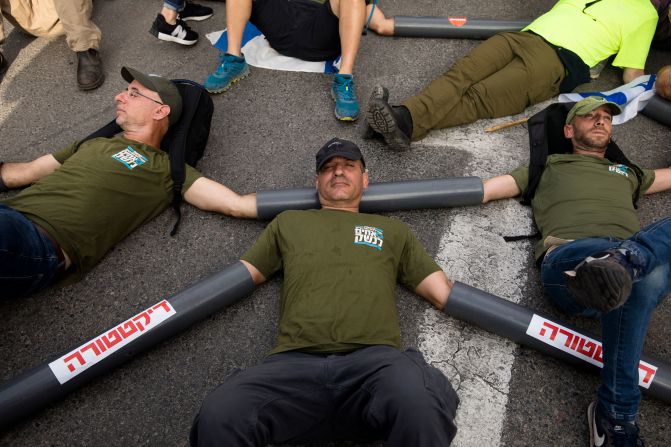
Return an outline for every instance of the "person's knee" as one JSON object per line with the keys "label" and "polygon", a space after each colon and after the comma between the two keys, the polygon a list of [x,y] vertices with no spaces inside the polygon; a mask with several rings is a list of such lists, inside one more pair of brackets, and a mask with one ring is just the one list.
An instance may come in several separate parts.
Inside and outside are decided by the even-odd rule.
{"label": "person's knee", "polygon": [[667,65],[662,67],[657,74],[657,77],[655,87],[656,93],[667,100],[671,100],[671,65]]}
{"label": "person's knee", "polygon": [[656,307],[660,302],[669,292],[669,277],[671,270],[671,266],[667,263],[658,266],[649,273],[635,282],[631,293],[644,302],[639,304],[648,306],[652,308]]}

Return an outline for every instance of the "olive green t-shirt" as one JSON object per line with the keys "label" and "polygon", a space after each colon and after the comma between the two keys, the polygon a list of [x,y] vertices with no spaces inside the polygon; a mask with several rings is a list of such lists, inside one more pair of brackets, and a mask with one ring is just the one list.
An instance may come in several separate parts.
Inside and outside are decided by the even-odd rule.
{"label": "olive green t-shirt", "polygon": [[[120,137],[92,139],[81,144],[75,143],[53,154],[55,158],[61,165],[58,169],[3,203],[20,212],[49,232],[73,261],[74,267],[69,270],[68,280],[74,280],[93,267],[111,247],[135,229],[161,212],[172,202],[172,184],[168,154],[153,147]],[[202,175],[187,165],[184,192]]]}
{"label": "olive green t-shirt", "polygon": [[[548,156],[546,165],[531,203],[535,221],[542,237],[536,248],[536,259],[540,258],[545,250],[543,242],[549,235],[562,239],[582,239],[592,237],[607,237],[628,238],[640,229],[640,223],[632,203],[632,196],[637,186],[636,174],[627,166],[611,162],[606,159],[588,155],[576,154],[554,154]],[[521,191],[525,189],[528,183],[528,167],[521,167],[510,173]],[[654,171],[643,169],[644,176],[642,180],[641,194],[649,188],[655,178]]]}
{"label": "olive green t-shirt", "polygon": [[644,69],[650,45],[658,22],[658,14],[649,0],[559,0],[552,9],[532,22],[525,30],[531,30],[556,46],[566,48],[577,54],[587,66],[592,67],[614,54],[613,66]]}
{"label": "olive green t-shirt", "polygon": [[278,342],[272,353],[294,350],[310,352],[337,352],[353,350],[363,346],[378,344],[400,347],[400,334],[396,309],[395,286],[397,281],[412,291],[425,277],[441,269],[428,254],[407,226],[400,221],[381,216],[329,209],[283,212],[274,219],[242,259],[252,264],[267,278],[279,270],[284,269],[284,281],[282,285]]}

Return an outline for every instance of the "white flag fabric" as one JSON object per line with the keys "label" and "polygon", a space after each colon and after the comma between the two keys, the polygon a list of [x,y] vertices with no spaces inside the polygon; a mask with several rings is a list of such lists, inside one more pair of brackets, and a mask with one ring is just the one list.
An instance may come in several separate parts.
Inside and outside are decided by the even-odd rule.
{"label": "white flag fabric", "polygon": [[645,107],[649,99],[655,95],[654,87],[656,75],[643,75],[630,82],[610,91],[604,92],[565,93],[560,95],[558,99],[560,103],[571,102],[577,102],[589,96],[600,96],[619,105],[623,112],[619,115],[613,117],[613,125],[621,124],[635,117],[639,111]]}
{"label": "white flag fabric", "polygon": [[[243,32],[242,47],[242,51],[248,64],[256,67],[287,71],[293,71],[327,73],[333,74],[338,72],[340,65],[340,56],[334,60],[317,62],[305,61],[300,59],[282,55],[269,46],[268,42],[265,37],[256,26],[248,22]],[[227,51],[227,30],[223,30],[207,34],[206,37],[210,40],[214,47],[223,52]]]}

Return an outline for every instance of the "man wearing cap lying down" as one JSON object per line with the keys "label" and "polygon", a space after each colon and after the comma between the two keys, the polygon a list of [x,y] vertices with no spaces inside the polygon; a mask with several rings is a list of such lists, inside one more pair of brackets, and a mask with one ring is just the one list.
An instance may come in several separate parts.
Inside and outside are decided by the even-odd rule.
{"label": "man wearing cap lying down", "polygon": [[[606,151],[612,135],[612,116],[621,113],[619,106],[601,97],[592,96],[580,101],[568,112],[563,135],[572,142],[573,153],[549,155],[531,203],[535,221],[542,236],[536,248],[536,256],[545,293],[558,308],[568,313],[601,318],[603,346],[603,370],[596,400],[589,405],[587,412],[591,446],[643,446],[636,421],[641,395],[639,388],[639,362],[649,321],[654,309],[671,291],[670,271],[671,251],[671,218],[665,218],[641,229],[632,198],[639,187],[641,193],[650,194],[671,189],[671,168],[650,170],[613,162],[606,158]],[[527,167],[521,167],[509,174],[484,181],[484,202],[518,196],[532,181]]]}
{"label": "man wearing cap lying down", "polygon": [[369,180],[362,154],[354,143],[336,138],[326,143],[316,155],[316,187],[322,208],[318,210],[286,211],[276,217],[242,258],[255,284],[260,284],[279,270],[284,270],[277,346],[261,364],[234,373],[205,399],[193,425],[190,438],[192,446],[243,446],[310,442],[320,440],[386,441],[387,446],[433,447],[449,445],[456,432],[454,418],[459,399],[445,376],[438,370],[428,365],[416,349],[402,350],[394,290],[398,281],[440,309],[446,304],[452,284],[404,223],[387,217],[359,213],[359,203]]}
{"label": "man wearing cap lying down", "polygon": [[[0,201],[0,298],[11,298],[30,294],[59,281],[74,282],[95,265],[111,247],[141,225],[157,215],[170,205],[172,197],[172,184],[169,155],[158,148],[170,125],[178,122],[183,103],[178,90],[170,80],[124,67],[121,72],[129,87],[116,96],[116,121],[123,131],[122,135],[74,143],[61,150],[25,163],[0,163],[0,191],[31,185],[13,197]],[[214,211],[238,217],[256,217],[255,195],[240,196],[223,185],[202,176],[198,171],[187,165],[183,196],[186,201],[203,210]]]}

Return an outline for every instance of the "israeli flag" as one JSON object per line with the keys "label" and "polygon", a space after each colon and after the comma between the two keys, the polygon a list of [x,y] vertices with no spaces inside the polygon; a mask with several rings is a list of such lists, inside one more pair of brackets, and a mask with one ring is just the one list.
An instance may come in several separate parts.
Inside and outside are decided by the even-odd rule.
{"label": "israeli flag", "polygon": [[[242,47],[242,51],[248,64],[256,67],[287,71],[292,71],[326,73],[332,74],[338,72],[340,67],[340,56],[334,60],[317,62],[312,62],[282,55],[269,46],[268,42],[265,37],[257,27],[248,22],[243,32]],[[227,52],[227,30],[223,30],[207,34],[206,37],[210,40],[214,47],[223,52]]]}
{"label": "israeli flag", "polygon": [[603,97],[619,105],[622,110],[621,114],[613,117],[613,125],[621,124],[631,119],[637,115],[638,111],[642,110],[647,104],[648,100],[655,95],[654,85],[656,79],[656,75],[645,75],[637,78],[632,81],[617,88],[606,92],[595,92],[567,93],[559,95],[558,101],[561,103],[570,102],[577,102],[589,96],[596,96]]}

